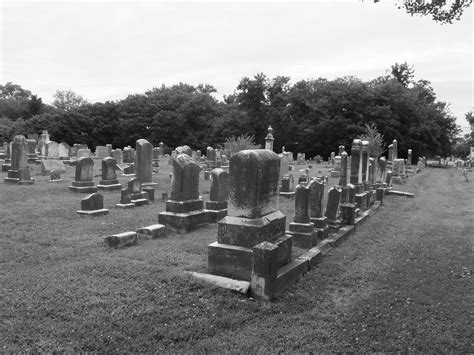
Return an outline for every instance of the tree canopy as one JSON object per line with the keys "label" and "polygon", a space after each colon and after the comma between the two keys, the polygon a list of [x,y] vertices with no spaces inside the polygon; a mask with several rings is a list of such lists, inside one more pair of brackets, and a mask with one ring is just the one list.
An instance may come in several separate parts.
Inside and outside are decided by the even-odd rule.
{"label": "tree canopy", "polygon": [[340,145],[349,149],[352,139],[365,134],[377,135],[379,150],[396,138],[402,152],[412,149],[415,156],[449,155],[453,150],[456,135],[459,131],[448,104],[437,99],[434,89],[428,80],[414,80],[414,68],[406,63],[401,64],[395,63],[388,72],[391,73],[366,82],[351,76],[328,80],[324,78],[301,80],[294,83],[286,76],[268,77],[262,73],[242,78],[232,94],[219,101],[213,95],[217,89],[207,84],[195,86],[183,83],[152,88],[144,93],[130,95],[121,101],[90,104],[72,91],[60,92],[53,106],[44,105],[38,97],[17,85],[9,83],[0,87],[0,140],[8,141],[15,134],[36,134],[47,128],[53,140],[73,143],[85,143],[92,147],[109,143],[116,147],[134,145],[137,139],[144,138],[156,145],[162,141],[169,147],[176,147],[184,144],[203,151],[210,145],[224,147],[227,137],[255,136],[255,143],[263,145],[268,125],[274,128],[274,150],[281,151],[283,145],[288,152],[305,152],[308,157],[319,155],[326,157]]}

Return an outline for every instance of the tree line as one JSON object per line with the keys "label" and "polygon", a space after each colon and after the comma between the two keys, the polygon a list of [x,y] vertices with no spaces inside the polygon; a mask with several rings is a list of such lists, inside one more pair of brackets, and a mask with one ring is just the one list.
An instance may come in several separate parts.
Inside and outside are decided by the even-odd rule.
{"label": "tree line", "polygon": [[156,87],[141,94],[130,95],[122,100],[90,103],[71,91],[57,91],[53,105],[44,104],[40,98],[17,85],[10,83],[0,86],[0,141],[10,141],[15,134],[38,134],[47,129],[53,140],[70,144],[84,143],[92,148],[110,143],[115,147],[133,146],[138,138],[144,138],[156,145],[161,141],[171,148],[185,144],[202,151],[208,146],[216,147],[223,144],[227,138],[243,135],[255,136],[256,143],[263,145],[269,124],[274,128],[274,150],[280,152],[284,146],[286,151],[305,152],[307,157],[318,155],[326,157],[340,145],[349,149],[353,138],[363,135],[367,125],[375,127],[382,136],[386,145],[397,138],[402,156],[410,149],[418,156],[447,156],[453,152],[455,137],[459,130],[447,103],[438,100],[430,82],[426,80],[415,81],[413,68],[406,63],[400,64],[395,63],[387,74],[366,82],[351,76],[329,80],[324,78],[301,80],[292,84],[289,77],[281,76],[270,78],[263,74],[242,78],[233,93],[219,101],[215,96],[216,89],[210,85],[195,86],[183,83],[171,86]]}

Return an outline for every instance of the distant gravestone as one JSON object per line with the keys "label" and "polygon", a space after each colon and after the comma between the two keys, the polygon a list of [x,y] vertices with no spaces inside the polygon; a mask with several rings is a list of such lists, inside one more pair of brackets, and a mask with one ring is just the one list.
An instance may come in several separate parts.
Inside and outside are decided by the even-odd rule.
{"label": "distant gravestone", "polygon": [[29,169],[27,161],[27,143],[26,138],[22,135],[15,136],[11,145],[11,163],[10,168],[7,173],[7,177],[3,179],[7,183],[25,185],[34,184],[34,179],[31,178]]}
{"label": "distant gravestone", "polygon": [[35,139],[27,139],[27,162],[30,163],[34,163],[38,160],[38,156],[36,152],[37,142]]}
{"label": "distant gravestone", "polygon": [[60,155],[59,154],[59,145],[57,142],[51,141],[45,144],[45,153],[44,155],[49,159],[59,159]]}
{"label": "distant gravestone", "polygon": [[69,158],[70,150],[71,147],[66,143],[65,142],[61,142],[58,146],[58,154],[60,159],[67,159]]}
{"label": "distant gravestone", "polygon": [[327,223],[329,228],[334,230],[338,230],[341,224],[341,222],[338,217],[338,212],[342,191],[339,186],[333,186],[328,193],[328,200],[325,215],[327,218]]}
{"label": "distant gravestone", "polygon": [[130,147],[125,147],[122,154],[123,156],[123,163],[135,163],[135,149],[134,149]]}
{"label": "distant gravestone", "polygon": [[385,183],[386,169],[387,163],[385,157],[380,157],[378,160],[378,172],[376,180],[376,182],[383,183]]}
{"label": "distant gravestone", "polygon": [[90,149],[86,149],[82,148],[83,149],[78,149],[77,154],[78,158],[90,158],[91,156],[91,151]]}
{"label": "distant gravestone", "polygon": [[347,152],[343,151],[340,156],[341,160],[340,161],[341,166],[339,178],[339,186],[343,187],[344,186],[347,184],[347,176],[348,160],[348,156]]}
{"label": "distant gravestone", "polygon": [[50,175],[50,182],[61,182],[62,180],[60,176],[60,172],[56,170],[51,170]]}
{"label": "distant gravestone", "polygon": [[76,163],[75,177],[75,181],[73,181],[71,186],[69,186],[69,189],[74,192],[87,193],[96,192],[97,188],[92,180],[93,178],[93,171],[94,161],[90,158],[79,158]]}
{"label": "distant gravestone", "polygon": [[96,158],[103,159],[110,156],[110,151],[109,147],[105,146],[96,146],[95,155]]}
{"label": "distant gravestone", "polygon": [[358,139],[354,139],[352,144],[351,151],[351,170],[350,183],[354,185],[358,185],[359,183],[359,170],[363,167],[360,167],[362,141]]}
{"label": "distant gravestone", "polygon": [[199,176],[201,168],[188,154],[180,154],[172,158],[173,172],[172,189],[170,198],[166,203],[166,211],[159,213],[159,223],[169,226],[180,233],[184,233],[197,227],[208,223],[208,214],[203,210],[204,204],[203,199],[199,195]]}
{"label": "distant gravestone", "polygon": [[141,180],[137,177],[133,178],[128,181],[128,190],[130,190],[131,196],[131,202],[135,204],[135,206],[139,206],[149,204],[150,202],[148,196],[148,194],[142,190],[142,184]]}
{"label": "distant gravestone", "polygon": [[101,179],[97,187],[99,190],[110,191],[115,190],[119,190],[123,187],[119,182],[116,176],[116,172],[117,166],[115,159],[111,157],[107,157],[102,160],[102,164]]}
{"label": "distant gravestone", "polygon": [[317,241],[317,233],[314,229],[314,224],[310,221],[309,214],[310,188],[304,185],[299,185],[296,187],[295,200],[295,214],[294,221],[289,224],[289,229],[288,234],[293,235],[293,242],[295,246],[308,249],[316,245]]}
{"label": "distant gravestone", "polygon": [[75,212],[82,215],[96,216],[108,214],[108,210],[103,208],[103,196],[98,193],[94,193],[81,200],[81,210]]}
{"label": "distant gravestone", "polygon": [[294,186],[294,179],[292,174],[285,174],[282,179],[280,192],[280,196],[289,197],[291,197],[295,195]]}
{"label": "distant gravestone", "polygon": [[229,173],[221,168],[216,168],[211,171],[212,178],[209,201],[206,202],[206,209],[208,213],[210,223],[215,223],[227,215],[227,201],[229,194]]}
{"label": "distant gravestone", "polygon": [[123,163],[123,159],[122,150],[118,148],[114,150],[112,150],[111,155],[116,161],[117,164],[121,164]]}
{"label": "distant gravestone", "polygon": [[120,208],[131,208],[135,207],[135,204],[131,202],[131,193],[130,189],[126,188],[121,190],[121,198],[119,203],[115,205],[115,207]]}
{"label": "distant gravestone", "polygon": [[135,174],[141,181],[144,186],[158,185],[152,181],[153,165],[153,147],[151,143],[144,139],[140,139],[136,141],[135,171]]}
{"label": "distant gravestone", "polygon": [[57,171],[61,173],[65,173],[66,172],[66,168],[62,160],[51,160],[47,159],[49,160],[41,160],[41,174],[44,175],[48,175],[52,170]]}

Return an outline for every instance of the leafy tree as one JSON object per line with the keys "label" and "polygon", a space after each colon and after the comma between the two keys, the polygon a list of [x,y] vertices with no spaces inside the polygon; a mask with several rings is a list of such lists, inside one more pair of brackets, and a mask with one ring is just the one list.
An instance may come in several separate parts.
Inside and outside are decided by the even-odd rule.
{"label": "leafy tree", "polygon": [[412,83],[414,75],[414,70],[412,66],[409,66],[406,62],[401,64],[395,63],[395,64],[391,66],[391,75],[400,83],[405,87],[409,87],[407,86]]}
{"label": "leafy tree", "polygon": [[[455,20],[459,20],[466,9],[472,4],[472,0],[457,0],[453,1],[441,0],[423,1],[399,0],[396,5],[400,9],[404,9],[409,15],[431,16],[434,21],[443,24],[450,24]],[[379,0],[375,0],[377,3]]]}
{"label": "leafy tree", "polygon": [[4,85],[0,85],[0,118],[2,116],[14,121],[22,118],[27,119],[37,114],[44,112],[46,108],[41,99],[31,93],[31,91],[24,89],[19,85],[8,82]]}
{"label": "leafy tree", "polygon": [[372,123],[373,124],[365,124],[365,130],[364,134],[360,135],[358,139],[369,141],[369,145],[368,150],[369,156],[373,157],[378,158],[384,153],[386,149],[385,150],[386,145],[385,145],[383,136],[379,133],[376,126]]}
{"label": "leafy tree", "polygon": [[61,111],[70,111],[83,105],[88,103],[87,100],[82,97],[71,90],[57,90],[54,96],[53,106],[57,109]]}

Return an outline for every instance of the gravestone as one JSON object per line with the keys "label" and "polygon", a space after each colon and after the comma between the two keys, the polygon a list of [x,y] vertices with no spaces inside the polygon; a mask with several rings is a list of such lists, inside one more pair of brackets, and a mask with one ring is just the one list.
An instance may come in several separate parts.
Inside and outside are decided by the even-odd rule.
{"label": "gravestone", "polygon": [[41,167],[41,174],[44,175],[48,175],[53,170],[57,171],[61,173],[66,173],[66,168],[62,160],[51,160],[47,159],[49,160],[42,160],[40,161]]}
{"label": "gravestone", "polygon": [[99,159],[103,159],[107,157],[110,157],[110,151],[111,153],[110,147],[106,146],[96,146],[95,155],[95,157]]}
{"label": "gravestone", "polygon": [[330,175],[333,179],[334,178],[340,177],[341,169],[341,156],[334,156],[336,157],[332,158],[333,169],[331,170]]}
{"label": "gravestone", "polygon": [[120,148],[116,148],[118,149],[112,150],[111,155],[111,157],[115,159],[116,160],[116,164],[122,164],[123,162],[123,154],[121,149]]}
{"label": "gravestone", "polygon": [[309,204],[310,212],[309,210],[310,220],[314,225],[318,240],[323,240],[327,238],[329,231],[327,224],[327,218],[323,214],[323,209],[324,191],[325,185],[323,180],[319,179],[312,179],[309,185],[310,193],[309,200]]}
{"label": "gravestone", "polygon": [[131,203],[132,203],[136,206],[140,206],[145,205],[150,203],[149,197],[147,192],[142,191],[142,184],[141,180],[137,177],[133,177],[135,178],[130,179],[127,184],[128,186],[128,190],[130,190],[131,198]]}
{"label": "gravestone", "polygon": [[96,216],[108,214],[109,210],[103,208],[103,196],[98,193],[94,193],[81,200],[81,210],[75,212],[78,214],[92,216]]}
{"label": "gravestone", "polygon": [[47,131],[48,130],[43,130],[42,133],[39,138],[38,141],[37,149],[41,156],[45,157],[44,151],[45,153],[44,146],[45,144],[49,143],[50,139],[49,135]]}
{"label": "gravestone", "polygon": [[61,142],[58,146],[58,152],[59,158],[65,160],[69,159],[70,152],[71,148],[67,143],[63,142]]}
{"label": "gravestone", "polygon": [[266,241],[282,246],[278,259],[278,264],[282,266],[291,259],[292,241],[291,236],[285,234],[286,217],[278,208],[278,181],[280,162],[278,155],[272,151],[263,149],[257,150],[244,150],[235,154],[230,158],[229,173],[229,186],[228,215],[218,222],[217,242],[208,245],[208,271],[213,274],[250,281],[252,270],[253,255],[252,248]]}
{"label": "gravestone", "polygon": [[79,158],[76,163],[75,177],[75,181],[73,181],[71,186],[69,186],[69,190],[74,192],[85,193],[92,193],[97,192],[97,186],[94,185],[93,178],[93,171],[94,161],[90,158]]}
{"label": "gravestone", "polygon": [[47,159],[59,159],[59,145],[58,143],[53,141],[50,141],[44,145],[44,147],[45,151],[43,155],[45,155]]}
{"label": "gravestone", "polygon": [[297,185],[295,193],[295,214],[294,221],[289,224],[289,230],[287,233],[293,236],[293,245],[302,248],[308,249],[316,245],[318,235],[314,228],[314,224],[310,221],[309,212],[310,192],[310,188],[304,185]]}
{"label": "gravestone", "polygon": [[126,188],[125,188],[121,190],[121,198],[119,203],[114,206],[117,208],[131,208],[135,207],[135,204],[131,202],[131,193],[130,189]]}
{"label": "gravestone", "polygon": [[159,162],[161,154],[161,149],[157,147],[154,147],[153,150],[153,167],[159,167]]}
{"label": "gravestone", "polygon": [[153,151],[153,147],[151,143],[144,139],[140,139],[136,141],[135,171],[136,176],[141,180],[143,186],[154,186],[158,184],[152,181]]}
{"label": "gravestone", "polygon": [[369,159],[369,164],[368,169],[369,173],[368,174],[368,178],[369,186],[372,187],[375,183],[375,172],[376,168],[375,159],[371,157]]}
{"label": "gravestone", "polygon": [[407,160],[407,164],[409,169],[411,169],[412,163],[412,149],[408,149]]}
{"label": "gravestone", "polygon": [[279,191],[280,196],[288,197],[288,198],[293,196],[295,195],[294,186],[294,179],[292,174],[285,174],[282,178],[281,182],[281,186],[280,193]]}
{"label": "gravestone", "polygon": [[368,151],[369,147],[369,141],[364,140],[363,142],[362,140],[362,151],[361,149],[362,155],[362,167],[360,172],[359,170],[359,177],[360,181],[364,186],[364,191],[367,191],[368,171],[369,155]]}
{"label": "gravestone", "polygon": [[192,157],[192,150],[189,146],[185,145],[184,146],[180,146],[176,148],[176,152],[178,155],[181,154],[185,154],[191,157]]}
{"label": "gravestone", "polygon": [[348,156],[347,152],[343,151],[341,154],[341,166],[339,182],[339,186],[343,187],[343,186],[347,185],[347,174],[348,160]]}
{"label": "gravestone", "polygon": [[34,179],[31,178],[29,168],[27,162],[27,142],[26,138],[22,135],[15,136],[11,145],[11,161],[10,168],[7,173],[7,177],[3,178],[5,182],[14,184],[27,185],[34,183]]}
{"label": "gravestone", "polygon": [[36,152],[37,142],[35,139],[28,139],[26,140],[27,144],[27,162],[30,163],[36,163],[38,159],[38,156]]}
{"label": "gravestone", "polygon": [[221,168],[216,168],[211,171],[212,180],[211,184],[209,201],[206,202],[206,208],[209,218],[209,223],[216,223],[227,215],[227,201],[229,194],[229,173]]}
{"label": "gravestone", "polygon": [[283,176],[287,174],[289,170],[289,163],[288,156],[285,154],[279,154],[280,162],[280,168],[279,177],[279,181],[282,181]]}
{"label": "gravestone", "polygon": [[355,220],[357,213],[357,208],[355,204],[355,186],[352,184],[348,184],[343,187],[342,191],[340,208],[342,217],[342,222],[347,225],[355,225]]}
{"label": "gravestone", "polygon": [[80,158],[91,158],[91,150],[86,148],[82,148],[77,150],[77,157]]}
{"label": "gravestone", "polygon": [[129,146],[124,148],[122,153],[123,159],[123,163],[135,163],[135,149],[134,149]]}
{"label": "gravestone", "polygon": [[296,165],[304,165],[306,164],[305,153],[297,153],[297,156]]}
{"label": "gravestone", "polygon": [[361,165],[361,160],[362,156],[361,152],[362,146],[362,141],[359,139],[354,139],[352,144],[351,151],[351,170],[350,183],[354,185],[358,185],[362,182],[360,181],[359,180],[359,173],[362,168]]}
{"label": "gravestone", "polygon": [[215,167],[216,163],[216,155],[215,151],[212,147],[208,146],[206,150],[206,161],[207,167],[208,169],[212,169]]}
{"label": "gravestone", "polygon": [[330,158],[329,159],[332,165],[334,165],[334,161],[336,154],[335,156],[335,152],[331,152],[330,154]]}
{"label": "gravestone", "polygon": [[273,151],[273,144],[274,140],[273,133],[273,129],[270,125],[268,128],[268,133],[266,137],[265,138],[265,149]]}
{"label": "gravestone", "polygon": [[111,157],[107,157],[102,160],[102,165],[101,178],[102,178],[97,186],[98,190],[110,191],[115,190],[119,190],[123,187],[119,182],[116,176],[116,172],[117,166],[115,159]]}
{"label": "gravestone", "polygon": [[158,218],[160,224],[168,225],[180,233],[185,233],[190,230],[208,223],[208,217],[207,212],[203,209],[204,203],[202,198],[199,194],[199,176],[201,168],[188,154],[180,154],[172,159],[173,171],[172,189],[170,198],[166,203],[166,211],[159,213]]}
{"label": "gravestone", "polygon": [[381,183],[385,183],[386,169],[387,162],[386,161],[385,157],[380,157],[378,160],[378,172],[376,182]]}
{"label": "gravestone", "polygon": [[398,159],[398,143],[396,139],[394,139],[392,143],[393,147],[393,155],[392,160]]}
{"label": "gravestone", "polygon": [[50,175],[50,181],[48,182],[61,182],[62,180],[60,176],[60,172],[56,170],[51,170]]}
{"label": "gravestone", "polygon": [[327,205],[325,213],[325,217],[327,217],[327,223],[328,227],[332,230],[338,230],[341,225],[341,221],[338,215],[339,207],[342,191],[342,189],[338,186],[334,186],[329,189],[328,194],[328,198]]}

